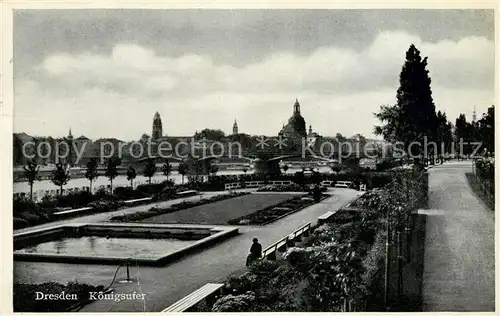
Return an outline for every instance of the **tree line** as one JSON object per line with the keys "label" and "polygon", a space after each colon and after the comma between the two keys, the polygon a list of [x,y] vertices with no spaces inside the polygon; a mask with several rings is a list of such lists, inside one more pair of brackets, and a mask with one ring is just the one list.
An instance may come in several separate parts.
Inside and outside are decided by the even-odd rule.
{"label": "tree line", "polygon": [[[68,164],[58,163],[52,173],[50,179],[54,185],[59,186],[59,193],[63,195],[63,189],[70,179],[70,169]],[[30,160],[24,167],[24,175],[30,187],[30,199],[33,199],[33,188],[35,181],[40,180],[39,174],[39,166],[35,160]],[[107,161],[104,175],[110,182],[111,194],[113,191],[113,180],[119,175],[118,168],[121,163],[121,159],[112,157]],[[89,182],[89,190],[92,194],[92,184],[99,178],[98,167],[98,163],[97,159],[92,159],[86,164],[85,177]],[[141,173],[148,178],[148,182],[151,183],[153,176],[158,170],[154,160],[150,158],[144,161],[146,162]],[[169,161],[165,160],[160,169],[162,174],[167,177],[167,182],[172,172],[173,168]],[[135,167],[129,166],[126,172],[127,180],[130,181],[130,185],[133,189],[133,183],[138,173]],[[177,169],[178,173],[182,175],[182,183],[184,183],[184,177],[188,172],[188,166],[185,162],[181,161]],[[218,171],[217,166],[212,165],[210,172],[214,174]]]}

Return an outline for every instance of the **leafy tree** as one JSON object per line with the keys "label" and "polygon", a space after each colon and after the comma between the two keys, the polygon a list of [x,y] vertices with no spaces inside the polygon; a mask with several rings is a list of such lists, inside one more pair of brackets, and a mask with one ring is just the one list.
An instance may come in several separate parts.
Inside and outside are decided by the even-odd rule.
{"label": "leafy tree", "polygon": [[110,180],[110,184],[111,194],[113,193],[113,179],[117,177],[118,175],[118,167],[121,163],[120,159],[118,158],[112,157],[108,159],[108,160],[105,173],[105,176]]}
{"label": "leafy tree", "polygon": [[178,166],[178,172],[182,177],[182,184],[184,184],[184,178],[188,171],[188,166],[182,161],[181,161]]}
{"label": "leafy tree", "polygon": [[89,188],[90,192],[91,195],[92,193],[92,184],[94,180],[98,178],[98,163],[96,158],[92,158],[87,164],[86,167],[85,178],[89,180],[90,184]]}
{"label": "leafy tree", "polygon": [[455,137],[457,142],[457,146],[462,146],[459,144],[465,144],[465,148],[458,147],[457,152],[461,155],[471,155],[471,144],[475,139],[474,125],[466,120],[465,114],[460,114],[456,120],[455,127]]}
{"label": "leafy tree", "polygon": [[210,129],[206,128],[208,129],[204,129],[199,133],[195,133],[194,138],[197,139],[201,139],[206,138],[207,140],[220,141],[224,140],[225,136],[225,134],[222,130],[218,129],[217,130],[213,129]]}
{"label": "leafy tree", "polygon": [[340,133],[337,133],[335,137],[338,142],[344,142],[348,139]]}
{"label": "leafy tree", "polygon": [[[405,150],[414,156],[423,154],[421,146],[413,146],[410,150],[410,144],[413,142],[424,143],[424,136],[429,141],[434,141],[436,137],[437,127],[437,123],[435,107],[432,97],[432,93],[430,85],[431,81],[427,68],[427,57],[422,59],[420,51],[412,44],[406,53],[406,60],[404,65],[400,74],[400,86],[397,91],[397,104],[393,106],[382,106],[380,112],[374,115],[381,121],[383,125],[375,127],[375,134],[383,136],[385,140],[394,142],[395,141],[403,142]],[[431,150],[431,155],[436,154]]]}
{"label": "leafy tree", "polygon": [[166,177],[168,181],[169,179],[169,177],[172,171],[172,167],[170,163],[169,163],[167,159],[162,166],[162,172]]}
{"label": "leafy tree", "polygon": [[452,140],[452,127],[450,122],[448,122],[445,112],[438,111],[437,116],[437,122],[438,126],[437,133],[437,138],[436,140],[439,147],[438,150],[438,156],[441,160],[441,163],[443,163],[443,158],[442,154],[447,153],[450,147]]}
{"label": "leafy tree", "polygon": [[492,105],[478,122],[477,126],[479,139],[481,140],[483,147],[487,149],[490,152],[494,152],[494,146],[495,148],[494,139],[494,129],[495,121],[494,106]]}
{"label": "leafy tree", "polygon": [[26,178],[30,187],[30,200],[33,200],[33,186],[35,181],[38,180],[38,176],[39,168],[38,164],[33,160],[29,160],[27,165],[24,166],[24,175]]}
{"label": "leafy tree", "polygon": [[244,172],[245,176],[248,170],[248,168],[247,167],[243,167],[242,170]]}
{"label": "leafy tree", "polygon": [[137,174],[136,169],[134,167],[130,166],[127,170],[126,174],[127,176],[127,180],[130,181],[131,188],[133,188],[133,180],[136,178]]}
{"label": "leafy tree", "polygon": [[145,177],[149,178],[148,182],[151,183],[151,180],[154,175],[156,172],[156,166],[154,160],[150,158],[149,157],[146,161],[146,163],[143,170],[143,173]]}
{"label": "leafy tree", "polygon": [[62,196],[63,190],[63,186],[66,185],[70,178],[70,172],[67,164],[57,163],[55,168],[52,173],[51,181],[57,186],[60,188],[60,193]]}

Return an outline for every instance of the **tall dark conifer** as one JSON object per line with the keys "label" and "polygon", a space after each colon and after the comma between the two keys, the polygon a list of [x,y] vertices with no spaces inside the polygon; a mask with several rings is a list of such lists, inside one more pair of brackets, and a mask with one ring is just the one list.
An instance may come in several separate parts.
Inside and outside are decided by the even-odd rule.
{"label": "tall dark conifer", "polygon": [[[384,125],[375,127],[375,133],[383,136],[387,141],[398,141],[403,142],[406,151],[411,150],[411,155],[418,155],[423,153],[424,137],[427,137],[428,142],[436,140],[438,126],[436,117],[435,106],[432,98],[431,81],[427,68],[427,57],[422,59],[420,51],[412,44],[406,53],[406,60],[404,65],[400,74],[400,86],[397,91],[397,104],[393,106],[382,106],[380,112],[375,115]],[[422,146],[416,146],[408,147],[413,142],[418,142]]]}

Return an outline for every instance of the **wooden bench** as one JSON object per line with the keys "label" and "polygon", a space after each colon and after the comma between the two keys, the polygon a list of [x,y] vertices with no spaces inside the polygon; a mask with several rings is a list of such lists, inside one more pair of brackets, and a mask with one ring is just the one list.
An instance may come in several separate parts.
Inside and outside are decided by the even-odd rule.
{"label": "wooden bench", "polygon": [[83,207],[83,208],[61,211],[53,213],[54,216],[66,216],[78,213],[83,213],[89,211],[93,209],[92,207]]}
{"label": "wooden bench", "polygon": [[125,204],[133,204],[138,202],[149,201],[153,199],[150,197],[146,197],[148,198],[141,198],[137,199],[129,200],[122,202]]}
{"label": "wooden bench", "polygon": [[176,194],[178,197],[182,197],[193,196],[197,194],[197,191],[195,190],[188,190],[186,191],[179,192]]}
{"label": "wooden bench", "polygon": [[187,311],[203,300],[208,298],[208,299],[212,298],[224,287],[224,283],[207,283],[207,284],[181,299],[163,310],[162,309],[162,313],[173,312],[182,312]]}
{"label": "wooden bench", "polygon": [[351,181],[338,181],[335,183],[335,187],[346,188],[351,188],[353,186],[353,182]]}

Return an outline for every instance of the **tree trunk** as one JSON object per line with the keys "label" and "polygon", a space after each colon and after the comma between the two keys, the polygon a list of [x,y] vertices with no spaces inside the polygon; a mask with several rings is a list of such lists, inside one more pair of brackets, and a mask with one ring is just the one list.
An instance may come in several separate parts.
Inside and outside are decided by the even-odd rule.
{"label": "tree trunk", "polygon": [[130,182],[131,187],[133,190],[133,179],[131,179]]}
{"label": "tree trunk", "polygon": [[110,179],[110,194],[113,194],[113,181],[114,180]]}
{"label": "tree trunk", "polygon": [[184,184],[184,174],[180,175],[183,177],[181,177],[182,181],[182,184]]}
{"label": "tree trunk", "polygon": [[30,200],[33,201],[33,184],[34,183],[30,182]]}
{"label": "tree trunk", "polygon": [[151,183],[151,181],[152,177],[151,178],[150,176],[148,181],[150,185]]}
{"label": "tree trunk", "polygon": [[89,188],[89,189],[91,196],[93,191],[92,190],[92,182],[94,181],[90,180],[89,183],[90,181]]}
{"label": "tree trunk", "polygon": [[60,194],[62,197],[63,191],[63,185],[60,185]]}

